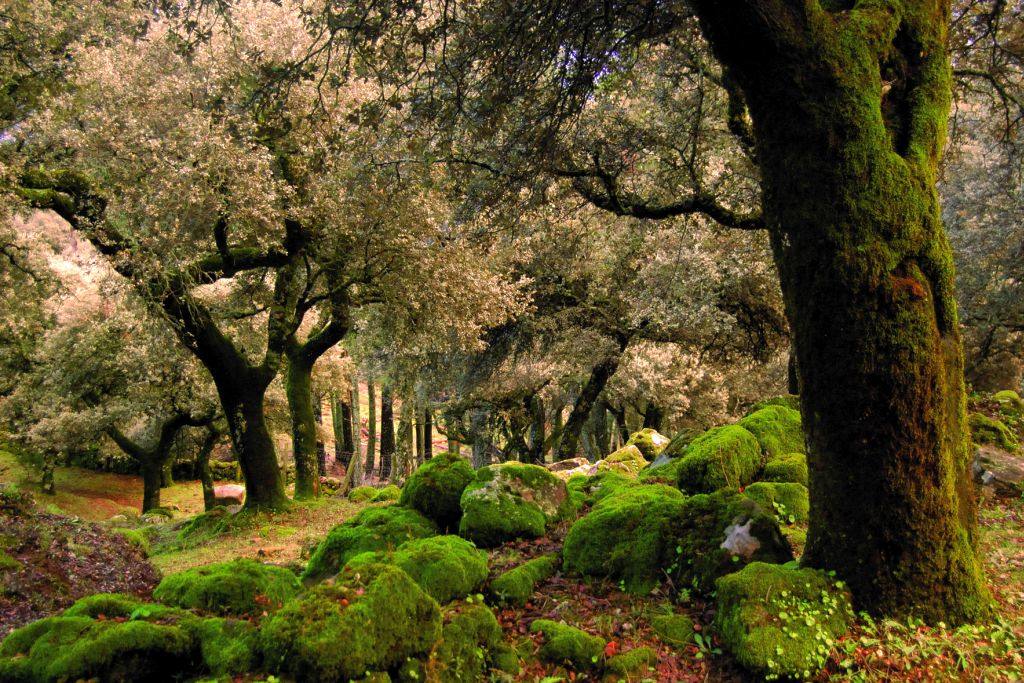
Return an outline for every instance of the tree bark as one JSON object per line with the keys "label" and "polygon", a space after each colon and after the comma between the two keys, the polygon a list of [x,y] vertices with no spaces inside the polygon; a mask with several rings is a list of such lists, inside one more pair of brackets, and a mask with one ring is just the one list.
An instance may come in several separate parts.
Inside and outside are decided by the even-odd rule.
{"label": "tree bark", "polygon": [[529,401],[531,420],[529,431],[528,454],[528,462],[535,464],[544,464],[544,450],[546,419],[546,414],[543,400],[537,395],[533,395]]}
{"label": "tree bark", "polygon": [[353,488],[362,484],[363,476],[363,460],[361,450],[361,421],[359,407],[359,390],[357,377],[353,376],[352,381],[351,408],[353,443],[353,452],[343,485],[340,491],[343,495]]}
{"label": "tree bark", "polygon": [[154,453],[154,457],[144,459],[141,464],[143,483],[143,490],[142,513],[161,507],[162,465]]}
{"label": "tree bark", "polygon": [[341,399],[338,403],[338,413],[340,414],[341,428],[341,450],[337,454],[338,461],[347,469],[350,465],[354,447],[352,425],[352,413],[350,405],[346,399]]}
{"label": "tree bark", "polygon": [[478,469],[490,464],[490,436],[487,423],[487,411],[482,408],[472,408],[470,416],[470,429],[473,437],[472,450],[472,466]]}
{"label": "tree bark", "polygon": [[594,366],[575,403],[560,435],[556,460],[568,459],[576,456],[579,448],[579,435],[598,397],[616,371],[629,341],[629,336],[623,335],[617,340],[618,344],[617,351]]}
{"label": "tree bark", "polygon": [[327,469],[326,450],[326,446],[321,435],[321,431],[323,423],[322,398],[314,397],[314,414],[317,431],[316,452],[318,471],[319,475],[323,476]]}
{"label": "tree bark", "polygon": [[286,394],[292,428],[292,442],[295,467],[295,483],[294,498],[299,499],[307,499],[317,497],[320,491],[317,457],[317,431],[312,389],[312,365],[307,364],[301,354],[290,354],[285,381]]}
{"label": "tree bark", "polygon": [[400,416],[397,437],[397,446],[395,456],[396,460],[395,467],[397,478],[404,481],[409,475],[414,454],[414,427],[411,421],[413,412],[411,402],[403,400],[400,406]]}
{"label": "tree bark", "polygon": [[763,218],[769,230],[797,356],[810,479],[810,526],[803,564],[833,570],[851,586],[858,607],[875,614],[959,623],[983,616],[989,605],[976,552],[976,498],[969,471],[970,454],[951,250],[942,227],[935,185],[944,141],[951,89],[947,49],[948,1],[924,0],[831,5],[758,0],[725,3],[697,0],[696,9],[715,52],[742,88],[754,127],[763,183]]}
{"label": "tree bark", "polygon": [[376,391],[375,386],[372,381],[368,379],[367,384],[368,408],[368,435],[366,456],[364,466],[364,470],[367,474],[374,472],[375,462],[375,453],[377,445],[376,406]]}
{"label": "tree bark", "polygon": [[214,482],[209,464],[211,454],[217,442],[223,435],[211,426],[208,430],[197,456],[197,467],[204,500],[204,508],[207,512],[215,507]]}
{"label": "tree bark", "polygon": [[431,459],[433,454],[433,417],[430,407],[426,406],[423,411],[423,422],[422,459],[425,461]]}
{"label": "tree bark", "polygon": [[42,465],[41,480],[40,488],[42,493],[48,495],[55,495],[56,493],[54,473],[55,475],[55,466],[49,459],[44,457]]}
{"label": "tree bark", "polygon": [[381,384],[381,417],[380,440],[380,476],[382,480],[388,480],[391,475],[393,457],[395,452],[394,408],[392,390],[390,384]]}

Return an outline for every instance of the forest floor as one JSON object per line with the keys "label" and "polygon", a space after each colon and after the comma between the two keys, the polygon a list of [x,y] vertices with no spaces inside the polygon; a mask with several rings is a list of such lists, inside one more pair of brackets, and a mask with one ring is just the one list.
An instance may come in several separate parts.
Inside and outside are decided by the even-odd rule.
{"label": "forest floor", "polygon": [[[828,666],[817,680],[854,681],[937,681],[960,680],[1010,681],[1024,678],[1024,500],[1001,500],[985,497],[981,506],[982,547],[996,608],[992,620],[983,624],[952,629],[909,622],[859,620],[854,630],[839,642]],[[728,656],[721,655],[713,638],[706,638],[713,615],[713,605],[688,595],[672,604],[667,596],[632,597],[610,582],[579,579],[559,574],[543,584],[525,607],[496,610],[508,642],[520,655],[523,667],[516,681],[588,681],[588,676],[540,662],[535,655],[539,645],[537,634],[529,634],[529,625],[535,618],[560,618],[608,641],[607,655],[647,646],[659,654],[655,670],[640,680],[673,681],[744,681]],[[176,531],[182,522],[202,510],[201,494],[198,482],[182,482],[162,491],[165,504],[178,507],[174,517],[153,540],[151,561],[164,573],[241,556],[281,564],[298,564],[329,529],[366,506],[335,497],[325,497],[276,514],[254,516],[222,533],[181,544]],[[52,497],[35,494],[40,508],[46,512],[79,517],[88,521],[103,521],[114,515],[136,515],[141,502],[141,483],[137,477],[98,473],[76,468],[59,468],[56,475],[58,493]],[[566,528],[557,528],[548,538],[509,543],[491,553],[492,576],[526,559],[559,550]],[[651,617],[670,609],[683,610],[692,617],[701,638],[678,650],[659,641],[650,627]],[[0,459],[0,482],[17,483],[23,490],[38,491],[37,484],[17,463]]]}

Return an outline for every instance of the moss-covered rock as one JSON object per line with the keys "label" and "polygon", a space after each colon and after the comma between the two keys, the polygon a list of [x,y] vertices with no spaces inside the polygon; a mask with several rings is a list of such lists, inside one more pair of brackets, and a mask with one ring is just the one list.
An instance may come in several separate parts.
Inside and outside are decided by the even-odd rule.
{"label": "moss-covered rock", "polygon": [[751,432],[738,425],[728,425],[711,429],[693,441],[687,448],[685,453],[676,466],[677,484],[681,490],[691,493],[708,493],[724,487],[738,488],[752,482],[762,468],[764,461],[760,444]]}
{"label": "moss-covered rock", "polygon": [[496,652],[502,649],[502,633],[500,625],[491,610],[479,602],[464,602],[453,604],[443,610],[444,624],[442,628],[441,637],[431,650],[429,656],[423,661],[411,661],[400,670],[400,680],[431,683],[445,683],[449,681],[475,682],[487,679],[486,673],[491,666]]}
{"label": "moss-covered rock", "polygon": [[177,607],[148,603],[135,596],[113,593],[102,593],[83,597],[67,608],[61,615],[68,617],[85,617],[93,619],[140,619],[150,621],[177,621],[192,616],[189,612]]}
{"label": "moss-covered rock", "polygon": [[377,490],[371,502],[385,502],[396,501],[400,499],[402,490],[397,486],[393,484],[390,484]]}
{"label": "moss-covered rock", "polygon": [[536,538],[542,536],[549,525],[568,516],[574,508],[564,481],[540,466],[510,462],[480,469],[472,483],[466,487],[461,500],[463,514],[459,529],[459,534],[483,547],[493,547],[517,538]]}
{"label": "moss-covered rock", "polygon": [[760,478],[764,481],[779,482],[789,482],[807,485],[808,473],[806,455],[802,453],[790,453],[770,459],[766,464]]}
{"label": "moss-covered rock", "polygon": [[254,624],[246,620],[226,618],[208,618],[191,622],[187,628],[195,634],[206,671],[216,677],[227,677],[244,675],[255,671],[259,664],[258,632]]}
{"label": "moss-covered rock", "polygon": [[625,445],[628,446],[632,445],[637,447],[645,459],[651,460],[657,457],[667,447],[671,440],[667,437],[663,435],[651,428],[645,428],[631,434]]}
{"label": "moss-covered rock", "polygon": [[648,464],[639,448],[635,445],[627,445],[609,455],[603,460],[598,463],[598,472],[611,471],[618,472],[630,477],[636,477]]}
{"label": "moss-covered rock", "polygon": [[692,619],[688,615],[672,613],[654,616],[651,620],[651,626],[658,638],[667,644],[680,649],[693,641],[694,627]]}
{"label": "moss-covered rock", "polygon": [[757,482],[746,487],[743,492],[767,512],[773,512],[787,523],[804,522],[808,520],[809,507],[808,490],[803,484],[787,482]]}
{"label": "moss-covered rock", "polygon": [[757,562],[749,565],[740,571],[720,578],[717,583],[718,605],[715,620],[715,627],[724,645],[744,668],[767,679],[782,678],[809,679],[823,667],[836,640],[848,629],[853,617],[849,596],[840,583],[834,583],[822,572],[810,569],[800,569],[793,563],[784,566]]}
{"label": "moss-covered rock", "polygon": [[570,479],[567,485],[571,495],[578,494],[580,503],[587,505],[592,505],[603,498],[625,488],[629,488],[638,485],[637,480],[633,478],[616,471],[605,471],[592,476],[577,475]]}
{"label": "moss-covered rock", "polygon": [[255,615],[278,608],[297,594],[301,586],[295,574],[287,568],[262,564],[252,560],[239,558],[229,562],[211,564],[190,569],[165,577],[154,591],[154,598],[163,603],[187,609],[196,609],[216,614],[240,616]]}
{"label": "moss-covered rock", "polygon": [[796,394],[785,394],[760,401],[752,406],[748,414],[755,412],[763,408],[771,406],[782,406],[799,412],[800,408],[800,396]]}
{"label": "moss-covered rock", "polygon": [[358,554],[347,562],[346,568],[356,570],[363,566],[382,562],[395,565],[405,571],[420,587],[441,604],[478,592],[488,576],[488,556],[486,552],[478,549],[471,543],[457,536],[446,535],[414,540],[404,543],[393,552],[374,552]]}
{"label": "moss-covered rock", "polygon": [[638,475],[638,482],[650,484],[656,483],[665,484],[673,486],[677,486],[680,475],[680,471],[683,461],[682,457],[676,457],[659,463],[655,463],[641,471]]}
{"label": "moss-covered rock", "polygon": [[377,494],[377,488],[368,485],[356,486],[348,492],[347,498],[351,501],[356,502],[367,502],[372,501]]}
{"label": "moss-covered rock", "polygon": [[321,584],[286,605],[261,625],[260,638],[265,664],[271,671],[283,673],[302,681],[323,682],[360,678],[371,672],[395,669],[407,659],[427,654],[441,635],[441,613],[437,604],[402,570],[385,563],[342,572],[334,584]]}
{"label": "moss-covered rock", "polygon": [[443,530],[454,530],[458,527],[462,512],[460,501],[464,491],[474,478],[473,468],[467,460],[456,454],[444,452],[436,455],[419,467],[409,478],[402,490],[399,503],[413,508],[436,523]]}
{"label": "moss-covered rock", "polygon": [[770,459],[787,453],[798,452],[802,453],[806,452],[800,412],[781,405],[769,405],[751,413],[739,421],[737,425],[749,431],[757,440],[766,459]]}
{"label": "moss-covered rock", "polygon": [[658,663],[658,654],[650,647],[639,647],[611,657],[605,662],[605,668],[607,672],[616,676],[627,678],[635,676],[642,676]]}
{"label": "moss-covered rock", "polygon": [[1016,435],[1002,421],[993,419],[981,413],[975,412],[970,414],[968,420],[974,443],[994,445],[1011,452],[1019,451],[1019,441]]}
{"label": "moss-covered rock", "polygon": [[543,634],[544,641],[539,652],[542,659],[557,664],[568,664],[578,670],[598,668],[606,643],[601,637],[593,636],[578,628],[548,619],[537,619],[531,625],[530,632]]}
{"label": "moss-covered rock", "polygon": [[1024,400],[1016,391],[1010,390],[1005,390],[995,393],[992,398],[1000,405],[1001,412],[1009,416],[1019,418],[1024,417]]}
{"label": "moss-covered rock", "polygon": [[510,604],[520,606],[525,605],[533,594],[537,585],[554,575],[558,570],[560,562],[559,555],[552,554],[537,557],[503,573],[494,579],[490,585],[490,592],[497,600]]}
{"label": "moss-covered rock", "polygon": [[622,490],[597,503],[590,512],[571,527],[565,539],[563,553],[565,569],[588,575],[606,577],[621,582],[623,589],[644,595],[669,576],[678,585],[692,585],[702,591],[711,591],[714,579],[752,560],[787,561],[792,558],[791,548],[780,532],[775,515],[767,513],[749,498],[736,492],[726,491],[684,497],[678,490],[662,485],[646,485]]}
{"label": "moss-covered rock", "polygon": [[324,579],[336,573],[353,557],[361,553],[394,549],[407,541],[436,535],[438,530],[435,524],[414,509],[392,505],[384,507],[373,507],[363,510],[355,517],[333,528],[315,550],[301,579],[308,582]]}

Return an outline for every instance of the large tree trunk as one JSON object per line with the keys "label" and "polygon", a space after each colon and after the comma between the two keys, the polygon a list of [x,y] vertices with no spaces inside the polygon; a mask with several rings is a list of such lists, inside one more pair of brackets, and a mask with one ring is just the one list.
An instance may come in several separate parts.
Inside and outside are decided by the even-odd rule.
{"label": "large tree trunk", "polygon": [[320,488],[317,455],[317,429],[312,390],[312,365],[307,364],[299,354],[290,355],[285,380],[287,401],[291,420],[293,454],[295,465],[295,483],[294,498],[299,499],[306,499],[318,496]]}
{"label": "large tree trunk", "polygon": [[616,371],[629,341],[627,335],[618,339],[618,347],[615,353],[599,362],[592,370],[577,399],[561,433],[556,460],[562,460],[575,457],[579,448],[579,435],[598,397]]}
{"label": "large tree trunk", "polygon": [[228,424],[230,438],[241,468],[246,488],[245,508],[249,510],[262,509],[278,509],[288,505],[288,499],[272,439],[266,424],[263,410],[266,384],[254,381],[246,382],[243,376],[236,381],[217,381],[218,391]]}
{"label": "large tree trunk", "polygon": [[935,0],[830,5],[762,0],[723,3],[697,0],[698,12],[717,54],[743,89],[753,123],[763,180],[764,223],[769,228],[795,346],[808,451],[811,513],[804,564],[833,570],[850,585],[859,607],[874,613],[956,623],[974,619],[986,611],[988,601],[976,552],[976,499],[970,475],[961,346],[953,288],[954,275],[950,248],[942,227],[935,184],[943,145],[950,98],[950,72],[946,48],[949,4]]}
{"label": "large tree trunk", "polygon": [[161,497],[160,493],[161,489],[163,464],[159,458],[152,454],[141,461],[141,465],[143,484],[143,492],[142,513],[161,507]]}
{"label": "large tree trunk", "polygon": [[381,389],[381,417],[380,440],[380,476],[383,481],[391,477],[392,462],[395,451],[394,407],[392,390],[389,384],[382,384]]}

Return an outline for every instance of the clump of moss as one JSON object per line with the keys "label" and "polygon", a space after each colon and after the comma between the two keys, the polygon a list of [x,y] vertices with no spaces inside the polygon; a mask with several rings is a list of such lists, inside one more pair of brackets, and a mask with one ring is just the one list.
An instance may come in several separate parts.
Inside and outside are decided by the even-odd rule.
{"label": "clump of moss", "polygon": [[670,439],[651,428],[644,428],[632,434],[626,442],[626,446],[636,446],[639,450],[644,458],[648,460],[656,458],[670,443]]}
{"label": "clump of moss", "polygon": [[258,643],[258,631],[250,621],[238,619],[216,618],[198,619],[187,626],[193,632],[199,645],[201,657],[207,671],[215,677],[227,677],[243,675],[254,671],[259,664]]}
{"label": "clump of moss", "polygon": [[576,627],[546,619],[537,619],[531,625],[530,632],[543,634],[544,641],[539,653],[542,658],[553,663],[561,664],[568,663],[574,668],[581,670],[596,668],[600,662],[606,643],[602,638],[591,635]]}
{"label": "clump of moss", "polygon": [[752,482],[763,465],[762,448],[752,433],[737,424],[710,429],[691,443],[676,467],[678,485],[681,490],[692,493],[708,493],[724,487],[738,488]]}
{"label": "clump of moss", "polygon": [[377,490],[371,502],[385,502],[396,501],[400,499],[402,489],[393,484],[390,484]]}
{"label": "clump of moss", "polygon": [[295,574],[287,568],[263,564],[249,559],[239,558],[229,562],[217,563],[193,568],[165,577],[153,592],[154,598],[161,602],[183,608],[200,610],[216,614],[239,616],[256,615],[278,608],[297,594],[301,586]]}
{"label": "clump of moss", "polygon": [[537,538],[544,534],[548,525],[568,516],[574,508],[565,483],[543,467],[512,462],[480,468],[475,479],[464,491],[461,501],[463,515],[459,528],[459,534],[483,547],[493,547],[518,538]]}
{"label": "clump of moss", "polygon": [[778,678],[810,678],[823,667],[835,642],[849,627],[853,614],[849,596],[841,582],[833,582],[821,571],[797,568],[795,563],[778,565],[756,562],[735,573],[723,577],[717,581],[718,606],[714,624],[723,644],[745,668],[770,680]]}
{"label": "clump of moss", "polygon": [[658,655],[654,650],[648,647],[641,647],[610,657],[605,664],[606,670],[612,674],[623,677],[628,677],[642,674],[656,665],[658,661]]}
{"label": "clump of moss", "polygon": [[488,575],[488,556],[486,552],[475,548],[473,544],[457,536],[446,535],[426,538],[406,542],[393,552],[379,552],[363,553],[352,558],[345,566],[349,569],[357,569],[364,565],[383,562],[395,565],[405,571],[420,587],[441,604],[475,593],[481,588]]}
{"label": "clump of moss", "polygon": [[582,475],[573,476],[567,484],[570,494],[579,494],[579,499],[583,504],[590,505],[622,489],[637,486],[637,480],[616,471],[604,471],[592,476]]}
{"label": "clump of moss", "polygon": [[537,557],[503,573],[494,579],[490,585],[490,592],[497,600],[510,604],[520,606],[525,605],[533,594],[537,585],[554,575],[557,571],[559,566],[559,555],[552,554]]}
{"label": "clump of moss", "polygon": [[377,490],[374,486],[364,485],[362,486],[358,486],[350,490],[347,497],[350,501],[357,502],[367,502],[372,501],[377,494]]}
{"label": "clump of moss", "polygon": [[651,619],[651,626],[658,638],[667,644],[677,648],[681,648],[693,641],[694,627],[692,619],[686,614],[669,614],[657,615]]}
{"label": "clump of moss", "polygon": [[260,641],[265,663],[272,671],[284,673],[301,681],[324,682],[360,678],[373,671],[385,671],[396,668],[408,658],[426,654],[441,635],[441,613],[437,604],[402,570],[389,565],[379,564],[341,572],[335,584],[321,584],[286,605],[263,624],[260,630]]}
{"label": "clump of moss", "polygon": [[641,471],[638,476],[638,481],[642,483],[646,483],[650,484],[657,483],[676,486],[679,480],[680,475],[680,471],[683,461],[682,457],[677,457],[665,461],[659,464],[655,463]]}
{"label": "clump of moss", "polygon": [[137,529],[119,528],[111,529],[111,532],[121,536],[128,540],[131,544],[140,550],[145,556],[149,556],[151,549],[151,545],[152,527],[144,527]]}
{"label": "clump of moss", "polygon": [[763,408],[771,406],[782,406],[799,412],[800,408],[800,396],[796,394],[785,394],[758,402],[752,406],[748,414],[753,413]]}
{"label": "clump of moss", "polygon": [[769,460],[766,464],[760,480],[774,482],[792,482],[807,485],[808,477],[808,471],[806,459],[806,455],[802,453],[789,453]]}
{"label": "clump of moss", "polygon": [[751,413],[739,421],[737,425],[749,431],[757,440],[766,459],[770,459],[788,453],[806,451],[801,419],[799,411],[780,405],[769,405]]}
{"label": "clump of moss", "polygon": [[995,393],[992,398],[1000,405],[1001,412],[1006,415],[1017,418],[1024,417],[1024,400],[1016,391],[1010,390],[1005,390]]}
{"label": "clump of moss", "polygon": [[93,619],[141,619],[151,621],[177,620],[190,616],[188,612],[176,607],[147,603],[137,597],[118,593],[101,593],[83,597],[67,608],[61,615],[68,617],[85,617]]}
{"label": "clump of moss", "polygon": [[970,414],[968,420],[973,440],[977,443],[994,445],[1011,452],[1019,451],[1019,441],[1016,435],[1002,421],[993,419],[981,413],[976,412]]}
{"label": "clump of moss", "polygon": [[373,507],[363,510],[355,517],[333,528],[315,550],[301,578],[307,582],[324,579],[336,573],[353,557],[361,553],[393,549],[407,541],[437,535],[437,528],[431,521],[413,509],[393,505],[384,507]]}
{"label": "clump of moss", "polygon": [[403,668],[404,678],[433,683],[444,683],[450,681],[474,682],[487,679],[486,673],[495,653],[502,647],[502,633],[500,625],[491,610],[479,602],[454,603],[443,611],[444,622],[440,638],[423,662],[412,662]]}
{"label": "clump of moss", "polygon": [[627,445],[609,455],[598,464],[598,471],[615,471],[630,477],[636,477],[640,471],[647,467],[648,463],[639,448],[634,445]]}
{"label": "clump of moss", "polygon": [[808,489],[802,484],[796,483],[768,482],[757,482],[746,487],[743,492],[767,512],[773,512],[786,523],[807,522],[809,510]]}
{"label": "clump of moss", "polygon": [[401,492],[399,503],[413,508],[436,523],[443,530],[453,530],[457,528],[462,514],[460,500],[463,492],[474,478],[474,471],[469,462],[456,454],[446,452],[437,454],[418,468],[409,478]]}

